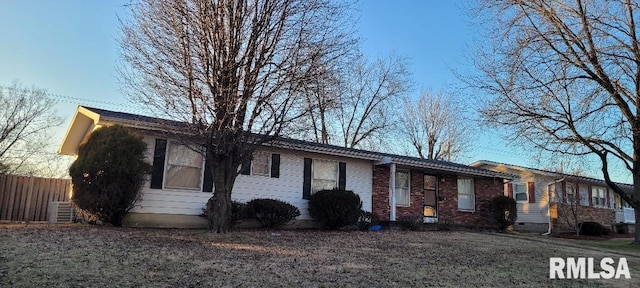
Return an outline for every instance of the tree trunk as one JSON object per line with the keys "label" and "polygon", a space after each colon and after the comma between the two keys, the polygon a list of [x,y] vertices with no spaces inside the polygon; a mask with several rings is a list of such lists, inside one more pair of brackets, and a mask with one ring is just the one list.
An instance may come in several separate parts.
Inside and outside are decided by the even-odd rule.
{"label": "tree trunk", "polygon": [[237,171],[240,165],[234,163],[240,163],[233,160],[238,158],[233,156],[234,153],[215,155],[211,159],[212,164],[214,191],[213,195],[207,205],[207,212],[209,224],[209,228],[211,232],[220,233],[227,233],[230,231],[231,209],[231,195],[237,174]]}

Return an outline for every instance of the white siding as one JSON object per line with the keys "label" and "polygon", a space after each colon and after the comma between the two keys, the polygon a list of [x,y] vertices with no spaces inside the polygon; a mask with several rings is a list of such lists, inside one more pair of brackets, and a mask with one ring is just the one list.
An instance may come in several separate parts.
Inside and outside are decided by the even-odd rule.
{"label": "white siding", "polygon": [[[288,150],[267,150],[271,152],[280,154],[280,178],[250,175],[238,175],[232,193],[232,199],[241,202],[246,202],[256,198],[272,198],[285,201],[299,208],[301,213],[300,219],[309,219],[308,210],[308,200],[302,199],[304,158],[323,159],[342,162],[346,162],[346,189],[353,191],[359,195],[363,203],[363,210],[371,211],[372,191],[372,161],[361,160]],[[142,198],[131,212],[148,213],[198,215],[202,213],[202,209],[212,194],[210,193],[190,190],[168,189],[150,189],[147,182],[142,190]],[[152,163],[155,144],[155,138],[145,137],[144,139],[148,146],[147,153],[147,160]]]}
{"label": "white siding", "polygon": [[534,182],[535,197],[536,203],[517,203],[518,215],[516,222],[521,223],[548,223],[549,219],[548,209],[549,197],[548,193],[547,180],[537,177],[525,177],[518,179],[514,179],[513,183],[522,182],[525,186],[529,182]]}
{"label": "white siding", "polygon": [[[528,182],[534,182],[535,196],[535,203],[517,203],[518,215],[516,223],[538,223],[545,224],[549,222],[549,183],[553,183],[554,179],[549,178],[534,174],[524,169],[514,169],[503,166],[497,167],[496,166],[487,164],[479,167],[483,168],[519,176],[518,178],[512,179],[511,183],[523,183],[526,187]],[[504,194],[508,195],[507,187],[506,184]]]}

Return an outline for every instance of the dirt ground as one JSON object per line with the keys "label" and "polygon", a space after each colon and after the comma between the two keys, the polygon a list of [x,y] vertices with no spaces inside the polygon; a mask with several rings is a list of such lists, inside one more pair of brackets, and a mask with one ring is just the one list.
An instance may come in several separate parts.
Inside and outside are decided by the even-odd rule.
{"label": "dirt ground", "polygon": [[63,226],[23,225],[0,225],[0,287],[516,287],[600,287],[640,287],[640,257],[627,255],[632,278],[613,280],[549,280],[549,257],[596,257],[598,262],[603,257],[621,258],[626,256],[591,248],[568,247],[547,242],[497,235],[463,232],[415,232],[393,231],[369,232],[283,231],[252,230],[219,235],[200,230],[144,229],[101,227],[77,224]]}

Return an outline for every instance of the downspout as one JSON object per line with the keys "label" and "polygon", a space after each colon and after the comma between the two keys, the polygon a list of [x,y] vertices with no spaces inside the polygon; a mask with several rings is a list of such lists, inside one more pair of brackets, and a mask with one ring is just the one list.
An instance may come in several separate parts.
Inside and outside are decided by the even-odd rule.
{"label": "downspout", "polygon": [[396,164],[391,162],[390,167],[390,175],[389,188],[390,210],[390,221],[395,221],[396,219],[396,210],[395,185],[396,181],[395,177],[396,171]]}
{"label": "downspout", "polygon": [[565,180],[564,176],[563,178],[556,180],[551,183],[550,182],[547,186],[548,200],[547,208],[548,220],[548,231],[542,234],[543,236],[547,236],[551,234],[552,232],[552,222],[550,210],[551,202],[551,191],[550,187],[555,184],[561,182]]}

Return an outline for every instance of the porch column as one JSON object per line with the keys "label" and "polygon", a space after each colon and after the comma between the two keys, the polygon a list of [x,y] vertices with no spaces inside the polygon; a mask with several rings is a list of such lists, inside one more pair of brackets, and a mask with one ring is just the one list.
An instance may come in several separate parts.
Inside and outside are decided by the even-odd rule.
{"label": "porch column", "polygon": [[395,221],[396,219],[396,197],[395,199],[396,181],[395,177],[396,171],[396,164],[391,162],[390,167],[389,188],[390,219],[390,221]]}

